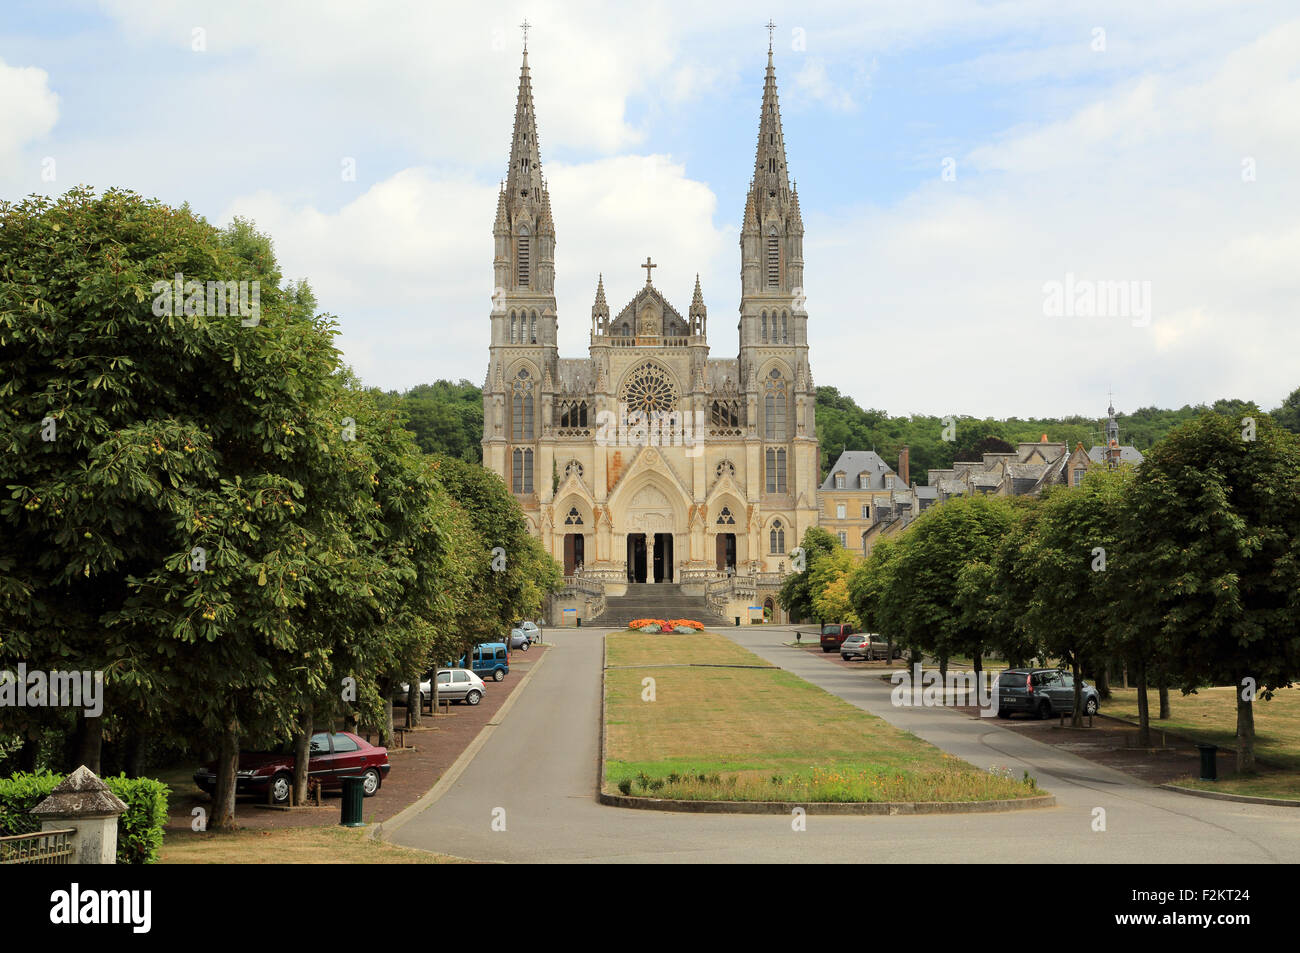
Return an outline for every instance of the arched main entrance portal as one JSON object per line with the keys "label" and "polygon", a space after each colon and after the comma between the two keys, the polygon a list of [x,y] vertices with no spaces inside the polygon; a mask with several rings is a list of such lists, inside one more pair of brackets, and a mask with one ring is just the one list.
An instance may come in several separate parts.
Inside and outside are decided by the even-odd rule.
{"label": "arched main entrance portal", "polygon": [[626,572],[629,583],[671,583],[676,579],[677,551],[677,510],[663,489],[653,483],[642,486],[632,494],[623,515],[622,521],[626,539]]}

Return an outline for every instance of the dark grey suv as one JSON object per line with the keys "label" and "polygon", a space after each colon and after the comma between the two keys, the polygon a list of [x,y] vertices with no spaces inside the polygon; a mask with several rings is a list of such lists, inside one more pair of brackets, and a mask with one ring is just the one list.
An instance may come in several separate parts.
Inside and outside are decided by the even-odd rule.
{"label": "dark grey suv", "polygon": [[[997,685],[998,717],[1007,718],[1020,711],[1043,719],[1062,714],[1072,714],[1074,707],[1074,679],[1071,673],[1055,669],[1009,669],[1000,674]],[[1081,700],[1084,714],[1095,714],[1099,708],[1100,697],[1095,687],[1081,680]]]}

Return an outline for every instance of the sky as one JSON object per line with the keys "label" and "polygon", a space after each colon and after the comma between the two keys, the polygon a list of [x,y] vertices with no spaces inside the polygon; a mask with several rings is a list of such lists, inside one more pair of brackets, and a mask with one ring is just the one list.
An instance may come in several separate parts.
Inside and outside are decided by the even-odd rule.
{"label": "sky", "polygon": [[542,159],[557,228],[556,279],[561,356],[585,357],[597,274],[615,311],[645,282],[637,263],[654,257],[656,286],[684,313],[698,272],[709,310],[712,356],[734,357],[740,287],[738,233],[755,150],[770,21],[789,167],[801,197],[811,367],[814,380],[892,414],[1101,417],[1111,391],[1120,412],[1241,397],[1272,409],[1300,383],[1300,10],[1293,1],[1042,0],[777,3],[760,12],[749,3],[526,3],[186,2],[6,2],[0,26],[0,199],[117,186],[191,208],[219,226],[243,215],[272,237],[285,276],[309,281],[323,310],[337,316],[344,358],[368,384],[394,390],[447,377],[481,383],[487,368],[495,194],[506,171],[525,16]]}

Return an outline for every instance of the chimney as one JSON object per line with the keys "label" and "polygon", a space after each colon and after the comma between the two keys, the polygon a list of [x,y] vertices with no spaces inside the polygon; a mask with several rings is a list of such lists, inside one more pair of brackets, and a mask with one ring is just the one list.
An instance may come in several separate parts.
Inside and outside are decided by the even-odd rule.
{"label": "chimney", "polygon": [[900,449],[898,467],[898,475],[903,486],[906,487],[910,485],[910,450],[909,446],[905,445]]}

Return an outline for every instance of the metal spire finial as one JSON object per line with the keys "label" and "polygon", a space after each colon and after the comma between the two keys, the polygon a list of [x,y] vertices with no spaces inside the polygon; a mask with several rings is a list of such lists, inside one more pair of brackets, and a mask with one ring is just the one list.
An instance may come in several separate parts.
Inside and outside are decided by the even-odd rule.
{"label": "metal spire finial", "polygon": [[776,25],[772,21],[770,17],[768,24],[766,24],[769,34],[769,53],[771,53],[773,48],[773,32],[776,28]]}
{"label": "metal spire finial", "polygon": [[531,27],[531,24],[525,18],[520,25],[523,35],[523,51],[527,53],[527,37],[528,31]]}

